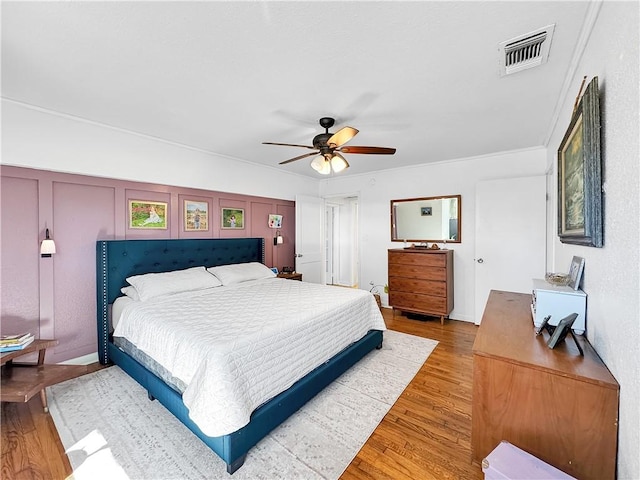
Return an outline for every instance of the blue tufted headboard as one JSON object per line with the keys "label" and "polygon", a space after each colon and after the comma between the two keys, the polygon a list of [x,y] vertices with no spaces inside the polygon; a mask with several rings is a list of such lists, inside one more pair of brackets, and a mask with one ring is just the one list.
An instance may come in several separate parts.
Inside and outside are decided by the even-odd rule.
{"label": "blue tufted headboard", "polygon": [[97,241],[96,249],[98,352],[101,363],[107,363],[108,359],[107,344],[110,333],[109,306],[121,294],[120,289],[127,284],[126,278],[133,275],[178,270],[202,265],[206,267],[251,262],[264,262],[264,238],[236,238],[234,239],[185,239],[151,240],[119,240]]}

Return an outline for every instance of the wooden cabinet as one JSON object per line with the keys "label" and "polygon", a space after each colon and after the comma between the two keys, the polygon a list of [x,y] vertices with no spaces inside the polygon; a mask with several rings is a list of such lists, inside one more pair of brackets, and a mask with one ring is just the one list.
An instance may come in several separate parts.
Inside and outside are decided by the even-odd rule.
{"label": "wooden cabinet", "polygon": [[619,385],[584,336],[575,337],[585,353],[582,357],[570,336],[553,350],[547,347],[548,332],[536,337],[530,309],[532,295],[508,292],[491,291],[473,347],[472,453],[474,461],[481,462],[503,439],[572,476],[582,479],[615,479],[617,442]]}
{"label": "wooden cabinet", "polygon": [[439,316],[442,324],[454,307],[453,282],[453,250],[408,249],[389,249],[388,254],[388,271],[389,305],[395,309],[406,312]]}

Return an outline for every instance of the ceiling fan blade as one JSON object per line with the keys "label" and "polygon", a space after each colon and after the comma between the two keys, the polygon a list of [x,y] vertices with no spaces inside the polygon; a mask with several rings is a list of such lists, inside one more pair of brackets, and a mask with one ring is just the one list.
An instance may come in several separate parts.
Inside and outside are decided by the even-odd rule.
{"label": "ceiling fan blade", "polygon": [[371,154],[392,155],[396,152],[395,148],[380,147],[360,146],[346,146],[339,149],[339,151],[343,153],[354,154]]}
{"label": "ceiling fan blade", "polygon": [[305,154],[286,160],[279,163],[281,165],[287,164],[307,157],[319,154],[319,151],[315,151],[310,153]]}
{"label": "ceiling fan blade", "polygon": [[262,142],[262,144],[269,145],[285,146],[298,147],[310,149],[315,149],[317,148],[313,146],[294,144],[283,143],[269,142]]}
{"label": "ceiling fan blade", "polygon": [[333,148],[339,147],[343,145],[352,139],[359,131],[352,127],[346,126],[341,129],[331,136],[327,141],[327,145]]}

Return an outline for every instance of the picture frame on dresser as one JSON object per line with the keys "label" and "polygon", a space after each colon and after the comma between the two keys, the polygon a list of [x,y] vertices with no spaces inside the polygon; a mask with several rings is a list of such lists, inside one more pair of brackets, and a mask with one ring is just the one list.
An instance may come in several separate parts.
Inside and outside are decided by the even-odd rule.
{"label": "picture frame on dresser", "polygon": [[[567,334],[571,333],[571,328],[578,315],[577,313],[573,313],[565,317],[560,320],[554,330],[547,342],[547,346],[551,349],[553,349],[564,340]],[[576,341],[581,354],[583,353],[579,345]]]}
{"label": "picture frame on dresser", "polygon": [[584,268],[585,262],[584,258],[576,256],[573,256],[569,271],[569,281],[568,286],[574,289],[574,290],[578,290],[580,285],[581,280]]}
{"label": "picture frame on dresser", "polygon": [[573,113],[569,126],[557,152],[558,204],[558,236],[562,243],[599,247],[603,246],[602,178],[600,135],[600,117],[598,83],[598,77],[594,77],[587,87],[578,105]]}

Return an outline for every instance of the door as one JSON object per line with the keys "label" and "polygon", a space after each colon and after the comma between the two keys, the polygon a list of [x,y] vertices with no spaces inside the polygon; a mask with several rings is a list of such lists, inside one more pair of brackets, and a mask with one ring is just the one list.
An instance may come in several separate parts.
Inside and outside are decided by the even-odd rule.
{"label": "door", "polygon": [[295,257],[296,263],[295,267],[297,272],[303,274],[303,281],[325,284],[325,260],[324,247],[325,243],[324,230],[324,217],[325,207],[323,198],[300,195],[296,195],[296,250]]}
{"label": "door", "polygon": [[359,198],[356,194],[344,197],[331,197],[325,198],[326,204],[326,255],[327,265],[326,282],[330,284],[359,288],[359,261],[358,212]]}
{"label": "door", "polygon": [[475,299],[475,324],[480,323],[489,292],[493,289],[525,293],[532,293],[532,278],[544,278],[545,269],[546,227],[546,178],[542,176],[493,180],[479,182],[476,187]]}

